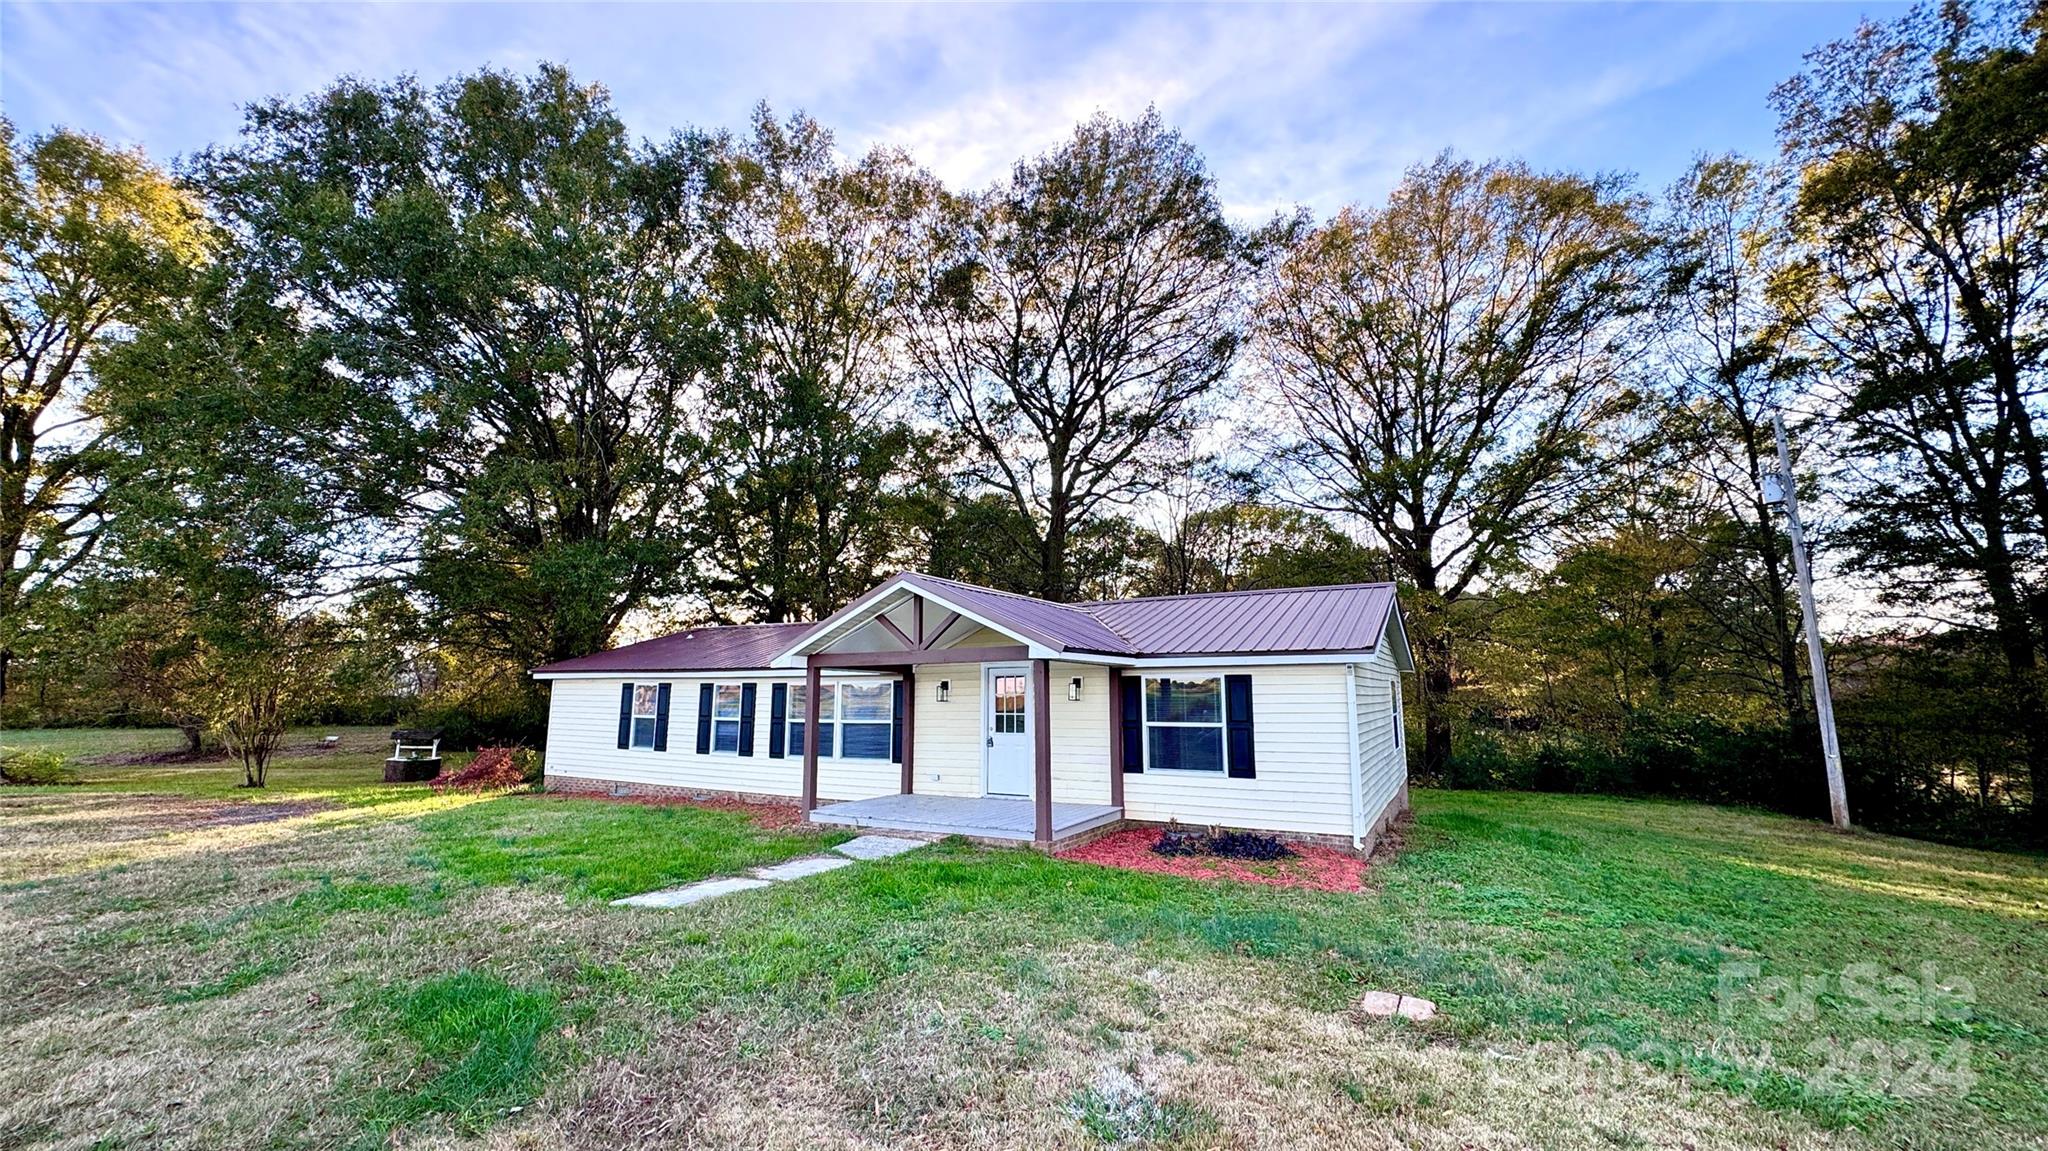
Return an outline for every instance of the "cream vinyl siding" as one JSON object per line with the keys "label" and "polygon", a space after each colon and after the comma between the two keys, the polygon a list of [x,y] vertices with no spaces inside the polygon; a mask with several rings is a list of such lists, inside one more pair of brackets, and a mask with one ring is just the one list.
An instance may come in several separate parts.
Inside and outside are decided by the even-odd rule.
{"label": "cream vinyl siding", "polygon": [[[916,687],[919,694],[915,709],[914,792],[922,794],[968,797],[983,796],[982,721],[982,669],[979,663],[920,666],[916,672]],[[941,704],[936,697],[937,683],[942,680],[950,681],[950,701]]]}
{"label": "cream vinyl siding", "polygon": [[1358,694],[1359,756],[1361,782],[1360,833],[1371,831],[1390,804],[1397,800],[1406,777],[1405,747],[1395,746],[1396,715],[1391,693],[1400,676],[1387,645],[1383,644],[1371,660],[1353,666],[1353,684]]}
{"label": "cream vinyl siding", "polygon": [[[1173,674],[1202,675],[1250,674],[1252,682],[1256,779],[1231,779],[1226,772],[1147,771],[1124,775],[1126,817],[1135,820],[1210,825],[1313,834],[1351,836],[1350,676],[1343,664],[1248,667],[1217,664],[1174,669]],[[1148,668],[1146,674],[1167,673]]]}
{"label": "cream vinyl siding", "polygon": [[[1109,737],[1110,727],[1108,670],[1100,666],[1054,662],[1049,667],[1052,790],[1054,802],[1098,804],[1110,803],[1109,770]],[[1078,702],[1067,699],[1072,677],[1083,678],[1082,698]]]}
{"label": "cream vinyl siding", "polygon": [[[803,677],[741,672],[690,676],[649,673],[629,679],[558,679],[551,682],[545,761],[547,774],[610,781],[793,797],[801,794],[801,755],[787,755],[779,759],[768,756],[774,683],[800,687]],[[758,684],[752,756],[695,753],[700,685],[707,682]],[[667,751],[618,749],[615,743],[622,683],[670,683],[671,697]],[[901,765],[889,760],[836,760],[822,757],[819,764],[820,799],[857,799],[898,792]]]}
{"label": "cream vinyl siding", "polygon": [[[771,684],[801,682],[739,675],[695,678],[649,673],[642,677],[614,679],[560,679],[552,681],[544,767],[548,774],[592,779],[772,795],[798,795],[800,783],[800,760],[767,757]],[[694,754],[700,683],[758,683],[753,756]],[[670,683],[671,698],[666,752],[616,748],[621,684],[626,683]]]}
{"label": "cream vinyl siding", "polygon": [[[970,623],[955,624],[942,650],[949,648],[964,648],[1014,646],[1023,642],[1017,637],[991,628],[975,626]],[[930,623],[930,609],[928,609],[928,626]]]}

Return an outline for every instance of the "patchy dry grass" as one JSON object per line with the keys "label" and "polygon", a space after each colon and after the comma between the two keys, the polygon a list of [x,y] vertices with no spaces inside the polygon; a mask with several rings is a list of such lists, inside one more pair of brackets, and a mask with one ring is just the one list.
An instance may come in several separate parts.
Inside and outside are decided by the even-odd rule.
{"label": "patchy dry grass", "polygon": [[[324,761],[281,766],[279,794],[255,796],[184,777],[171,795],[91,789],[0,794],[0,1147],[930,1147],[1923,1148],[2042,1145],[2048,1119],[2048,868],[2040,859],[1965,852],[1708,808],[1552,797],[1422,794],[1407,854],[1375,870],[1364,894],[1292,892],[1134,874],[953,843],[671,913],[610,908],[607,896],[816,851],[832,837],[751,827],[740,814],[535,797],[436,797]],[[1348,1008],[1368,986],[1427,995],[1445,1008],[1438,1023],[1360,1022]],[[1894,1067],[1959,1050],[1966,1082],[1909,1080]],[[1870,962],[1868,988],[1843,972]]]}

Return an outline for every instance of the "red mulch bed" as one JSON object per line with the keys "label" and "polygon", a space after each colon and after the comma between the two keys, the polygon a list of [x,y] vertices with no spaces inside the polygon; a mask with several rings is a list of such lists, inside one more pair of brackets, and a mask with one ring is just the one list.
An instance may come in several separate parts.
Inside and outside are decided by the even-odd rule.
{"label": "red mulch bed", "polygon": [[1273,886],[1336,892],[1360,891],[1368,861],[1333,847],[1292,843],[1296,857],[1273,861],[1245,861],[1206,856],[1160,856],[1151,850],[1165,829],[1152,827],[1116,831],[1058,854],[1064,859],[1157,874],[1209,880],[1227,879]]}

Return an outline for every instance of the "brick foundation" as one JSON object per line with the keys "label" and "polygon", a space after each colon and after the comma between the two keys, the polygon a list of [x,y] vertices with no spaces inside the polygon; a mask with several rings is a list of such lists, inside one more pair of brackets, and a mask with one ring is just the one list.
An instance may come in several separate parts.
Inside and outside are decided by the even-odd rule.
{"label": "brick foundation", "polygon": [[568,795],[582,795],[612,798],[641,798],[659,801],[698,801],[708,799],[729,799],[753,804],[798,807],[798,797],[638,782],[631,782],[549,774],[544,777],[546,791]]}

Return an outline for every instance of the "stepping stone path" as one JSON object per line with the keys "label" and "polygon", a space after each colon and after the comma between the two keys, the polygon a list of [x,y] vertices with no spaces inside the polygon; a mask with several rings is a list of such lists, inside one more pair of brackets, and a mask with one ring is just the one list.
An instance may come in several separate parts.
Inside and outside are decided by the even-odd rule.
{"label": "stepping stone path", "polygon": [[765,888],[775,883],[824,873],[853,865],[856,861],[885,859],[924,846],[926,841],[891,836],[871,835],[858,837],[832,849],[838,854],[801,857],[778,864],[752,869],[748,877],[729,877],[709,879],[676,888],[645,893],[611,901],[616,906],[672,908],[690,905],[730,893]]}
{"label": "stepping stone path", "polygon": [[1432,1001],[1391,992],[1374,990],[1366,992],[1359,1002],[1358,1007],[1363,1014],[1372,1017],[1389,1017],[1397,1015],[1418,1022],[1426,1021],[1434,1017],[1437,1007]]}

